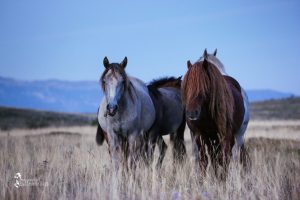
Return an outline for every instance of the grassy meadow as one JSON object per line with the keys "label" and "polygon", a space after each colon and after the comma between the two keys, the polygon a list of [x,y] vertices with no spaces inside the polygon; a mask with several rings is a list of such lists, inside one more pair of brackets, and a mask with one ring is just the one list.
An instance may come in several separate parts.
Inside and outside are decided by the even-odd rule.
{"label": "grassy meadow", "polygon": [[[191,154],[191,143],[188,129],[186,132],[186,144],[188,151],[188,158],[182,166],[173,165],[170,144],[161,170],[156,170],[155,163],[149,168],[138,166],[134,177],[130,172],[125,173],[112,171],[112,167],[106,144],[97,147],[95,140],[96,126],[55,127],[36,129],[16,129],[0,131],[0,199],[172,199],[176,200],[183,199],[273,199],[300,199],[300,120],[285,120],[269,121],[255,120],[250,123],[247,133],[246,144],[250,155],[252,167],[246,171],[242,171],[242,166],[233,158],[231,162],[227,179],[223,181],[216,179],[210,167],[205,178],[200,178],[194,170],[194,165]],[[17,182],[14,177],[17,172],[21,174],[23,179],[31,181],[32,186],[24,186],[17,188],[13,185]]]}

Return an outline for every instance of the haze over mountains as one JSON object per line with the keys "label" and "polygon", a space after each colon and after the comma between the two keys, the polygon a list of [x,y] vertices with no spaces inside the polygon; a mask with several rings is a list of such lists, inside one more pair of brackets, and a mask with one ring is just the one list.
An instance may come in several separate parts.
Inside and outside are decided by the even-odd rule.
{"label": "haze over mountains", "polygon": [[[95,113],[102,97],[101,90],[98,81],[66,81],[56,80],[34,81],[28,81],[16,80],[9,78],[0,77],[0,106],[4,106],[45,110],[76,113]],[[291,93],[288,93],[271,90],[247,90],[250,102],[274,99],[280,99],[295,96]]]}

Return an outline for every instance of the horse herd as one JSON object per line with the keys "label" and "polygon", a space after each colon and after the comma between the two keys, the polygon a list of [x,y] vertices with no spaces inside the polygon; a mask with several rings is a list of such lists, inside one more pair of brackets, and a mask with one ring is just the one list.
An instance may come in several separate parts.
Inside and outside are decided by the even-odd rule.
{"label": "horse herd", "polygon": [[136,165],[137,161],[143,160],[147,164],[152,163],[156,143],[159,149],[159,155],[157,166],[161,167],[167,147],[162,136],[170,133],[170,140],[173,144],[173,157],[174,161],[182,162],[186,156],[186,150],[184,140],[184,131],[187,123],[191,133],[193,153],[197,168],[205,172],[210,158],[214,167],[221,166],[225,171],[232,155],[238,153],[242,163],[246,163],[246,152],[244,146],[244,136],[249,120],[249,105],[247,96],[244,90],[235,79],[226,74],[223,64],[216,56],[217,50],[212,54],[208,54],[206,48],[200,59],[193,64],[188,60],[187,65],[187,71],[183,79],[171,77],[154,80],[147,85],[142,81],[126,74],[127,57],[120,63],[112,63],[105,57],[103,61],[104,69],[100,82],[104,95],[98,111],[98,127],[95,141],[100,145],[106,140],[113,165],[116,169],[121,165],[127,167]]}

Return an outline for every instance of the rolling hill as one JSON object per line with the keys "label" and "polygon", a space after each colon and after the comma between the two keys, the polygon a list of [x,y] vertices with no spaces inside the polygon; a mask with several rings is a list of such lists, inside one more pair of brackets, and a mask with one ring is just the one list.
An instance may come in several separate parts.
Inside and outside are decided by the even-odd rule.
{"label": "rolling hill", "polygon": [[[56,80],[34,81],[23,81],[0,77],[0,106],[35,109],[63,112],[88,113],[95,113],[102,97],[102,95],[98,81],[64,81]],[[270,90],[248,90],[247,93],[251,102],[286,98],[294,95],[290,93],[286,93]]]}
{"label": "rolling hill", "polygon": [[96,115],[87,115],[79,114],[63,113],[47,111],[34,110],[30,109],[21,109],[6,107],[0,107],[0,129],[4,130],[8,130],[16,128],[25,128],[30,129],[47,127],[54,126],[52,127],[67,126],[91,125],[95,124]]}
{"label": "rolling hill", "polygon": [[[97,124],[96,118],[96,114],[78,114],[64,113],[45,111],[32,110],[28,109],[21,109],[5,107],[0,107],[0,129],[5,130],[16,128],[38,128],[52,126],[62,126],[93,125]],[[260,102],[251,103],[251,120],[268,120],[272,119],[279,120],[287,120],[294,119],[300,120],[300,97],[295,98],[290,98],[278,100],[271,100]]]}
{"label": "rolling hill", "polygon": [[258,119],[256,120],[262,119],[266,120],[279,119],[300,119],[300,97],[290,97],[292,98],[288,98],[279,100],[269,100],[260,102],[252,103],[251,106],[251,119]]}

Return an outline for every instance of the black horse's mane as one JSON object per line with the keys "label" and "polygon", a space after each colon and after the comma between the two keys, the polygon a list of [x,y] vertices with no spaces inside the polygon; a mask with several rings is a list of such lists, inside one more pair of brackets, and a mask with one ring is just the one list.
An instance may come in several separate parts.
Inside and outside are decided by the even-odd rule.
{"label": "black horse's mane", "polygon": [[162,87],[171,87],[180,89],[181,85],[181,76],[177,78],[175,77],[164,77],[156,79],[154,79],[147,85],[149,92],[156,96],[160,95],[160,93],[158,89]]}

